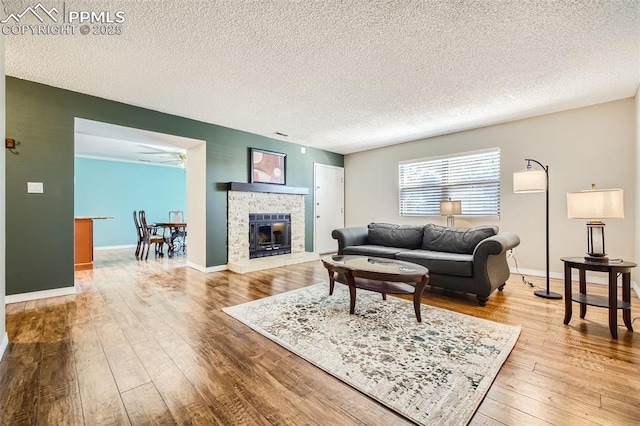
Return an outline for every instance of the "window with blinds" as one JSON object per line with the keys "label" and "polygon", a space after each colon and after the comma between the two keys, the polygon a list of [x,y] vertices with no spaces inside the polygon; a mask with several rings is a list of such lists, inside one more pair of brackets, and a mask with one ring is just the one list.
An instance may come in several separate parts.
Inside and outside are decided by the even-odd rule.
{"label": "window with blinds", "polygon": [[475,216],[499,216],[500,208],[500,149],[487,150],[464,153],[454,155],[407,161],[399,163],[399,207],[401,216],[435,216],[440,215],[440,201],[447,200],[461,200],[462,215]]}

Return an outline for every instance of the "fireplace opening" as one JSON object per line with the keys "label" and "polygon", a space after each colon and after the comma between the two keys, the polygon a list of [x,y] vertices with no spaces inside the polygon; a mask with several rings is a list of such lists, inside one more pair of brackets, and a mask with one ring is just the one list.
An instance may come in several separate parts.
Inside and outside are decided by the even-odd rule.
{"label": "fireplace opening", "polygon": [[273,214],[265,213],[249,214],[249,258],[256,258],[291,253],[291,221],[290,214],[286,213],[277,213]]}

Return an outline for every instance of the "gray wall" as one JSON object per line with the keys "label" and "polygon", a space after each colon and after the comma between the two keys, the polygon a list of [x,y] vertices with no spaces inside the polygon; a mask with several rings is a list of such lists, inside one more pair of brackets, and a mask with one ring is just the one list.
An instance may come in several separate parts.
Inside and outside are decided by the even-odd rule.
{"label": "gray wall", "polygon": [[[635,145],[636,143],[636,168],[634,176],[634,180],[636,187],[636,195],[635,204],[631,206],[634,209],[632,210],[636,222],[635,237],[635,251],[637,258],[640,257],[640,212],[638,208],[638,203],[640,203],[640,178],[640,172],[637,165],[640,164],[640,86],[639,86],[635,96],[635,106],[636,134]],[[637,276],[640,276],[640,272],[638,272],[636,267],[634,271],[634,277],[637,282]],[[640,298],[640,287],[636,287],[639,296]]]}
{"label": "gray wall", "polygon": [[[625,199],[625,219],[606,220],[606,248],[611,257],[619,257],[633,261],[636,257],[634,237],[636,226],[635,204],[636,192],[636,112],[633,98],[623,100],[417,141],[345,156],[345,176],[346,222],[348,226],[363,225],[373,221],[399,223],[447,223],[444,217],[398,217],[398,161],[497,147],[501,148],[501,216],[498,222],[481,218],[462,220],[456,219],[457,226],[473,226],[486,223],[499,225],[500,229],[516,232],[521,237],[521,244],[515,251],[520,269],[545,271],[545,194],[514,194],[512,173],[525,167],[524,158],[534,158],[550,167],[550,259],[551,271],[560,274],[564,270],[559,257],[583,255],[586,250],[586,221],[566,218],[566,193],[590,188],[591,182],[602,188],[623,187]],[[366,191],[362,188],[376,189]]]}

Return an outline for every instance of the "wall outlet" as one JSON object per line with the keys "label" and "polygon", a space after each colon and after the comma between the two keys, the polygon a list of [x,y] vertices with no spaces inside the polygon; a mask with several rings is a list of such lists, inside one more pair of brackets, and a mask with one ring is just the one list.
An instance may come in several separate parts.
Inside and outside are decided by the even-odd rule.
{"label": "wall outlet", "polygon": [[44,193],[43,184],[42,182],[27,182],[27,193],[40,193],[38,194]]}

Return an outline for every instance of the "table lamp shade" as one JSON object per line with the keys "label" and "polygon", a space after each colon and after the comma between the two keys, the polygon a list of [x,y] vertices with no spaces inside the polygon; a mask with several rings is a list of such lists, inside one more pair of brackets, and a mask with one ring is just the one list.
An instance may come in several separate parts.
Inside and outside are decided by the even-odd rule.
{"label": "table lamp shade", "polygon": [[461,200],[455,200],[453,201],[449,200],[447,201],[440,201],[440,215],[445,216],[453,215],[457,215],[461,214]]}
{"label": "table lamp shade", "polygon": [[587,253],[586,260],[592,262],[608,262],[608,258],[605,250],[604,224],[600,219],[619,218],[624,218],[623,189],[595,189],[595,185],[592,185],[592,189],[573,193],[567,193],[567,210],[568,218],[588,219],[587,226]]}
{"label": "table lamp shade", "polygon": [[567,210],[568,218],[587,219],[597,219],[624,218],[623,189],[593,189],[577,192],[567,193]]}
{"label": "table lamp shade", "polygon": [[521,193],[544,192],[546,189],[546,178],[547,178],[545,170],[541,170],[528,168],[518,172],[513,173],[514,193]]}

